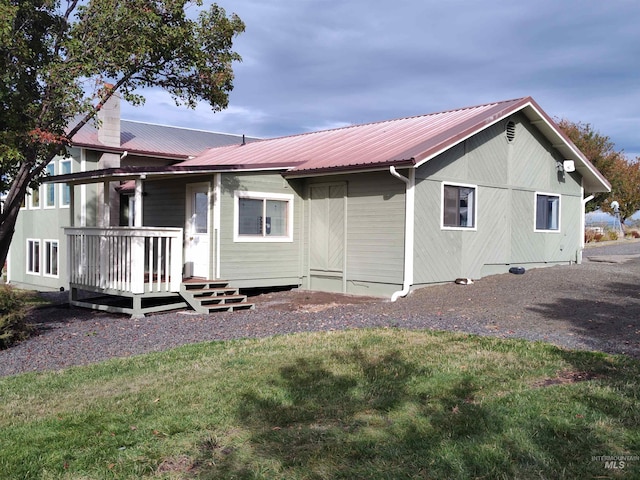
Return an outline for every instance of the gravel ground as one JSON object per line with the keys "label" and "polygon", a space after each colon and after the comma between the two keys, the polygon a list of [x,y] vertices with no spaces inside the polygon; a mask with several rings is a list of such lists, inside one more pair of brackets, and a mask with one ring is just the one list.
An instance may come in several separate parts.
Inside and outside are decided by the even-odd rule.
{"label": "gravel ground", "polygon": [[255,296],[256,309],[252,311],[198,315],[188,311],[156,314],[140,319],[72,307],[65,303],[66,297],[59,294],[42,294],[59,304],[31,311],[29,318],[37,327],[38,335],[0,353],[0,377],[31,371],[56,370],[71,366],[95,363],[106,359],[163,350],[184,344],[205,341],[268,336],[298,332],[336,330],[367,327],[390,327],[457,331],[508,338],[518,338],[552,343],[563,347],[626,354],[640,359],[640,241],[624,241],[586,248],[582,265],[553,267],[529,270],[523,275],[502,274],[484,278],[471,285],[444,284],[423,288],[392,304],[384,299],[347,296],[296,290]]}

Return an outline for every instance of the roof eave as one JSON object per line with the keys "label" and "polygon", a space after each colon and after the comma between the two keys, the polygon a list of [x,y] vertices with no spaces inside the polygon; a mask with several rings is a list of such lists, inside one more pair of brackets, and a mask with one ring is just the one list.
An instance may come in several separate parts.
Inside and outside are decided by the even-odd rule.
{"label": "roof eave", "polygon": [[111,147],[87,143],[77,142],[72,142],[70,147],[74,147],[88,149],[100,152],[107,153],[123,154],[125,152],[132,156],[151,157],[161,159],[177,160],[180,161],[189,159],[193,155],[182,154],[178,154],[131,149],[123,147]]}
{"label": "roof eave", "polygon": [[43,183],[66,183],[72,185],[77,185],[110,181],[124,181],[142,178],[159,178],[186,175],[199,175],[213,173],[247,172],[258,171],[285,171],[292,167],[288,164],[284,165],[271,164],[259,166],[231,165],[209,166],[160,166],[156,167],[144,166],[131,166],[88,171],[47,177],[43,179]]}
{"label": "roof eave", "polygon": [[332,175],[354,173],[360,173],[387,170],[390,166],[401,167],[411,167],[415,166],[415,158],[394,160],[372,164],[350,165],[327,167],[300,170],[294,169],[287,171],[282,175],[286,178],[301,178],[325,175]]}
{"label": "roof eave", "polygon": [[[545,136],[552,144],[552,146],[562,154],[565,159],[576,161],[576,169],[583,179],[583,186],[586,193],[611,192],[611,184],[584,155],[557,125],[539,106],[532,98],[522,109],[529,119]],[[531,119],[530,112],[534,113],[535,117]]]}
{"label": "roof eave", "polygon": [[555,123],[540,107],[531,97],[525,97],[520,102],[512,104],[508,107],[494,114],[452,137],[445,140],[416,156],[417,161],[416,168],[439,155],[445,151],[513,114],[522,111],[529,119],[565,158],[576,162],[576,169],[583,179],[583,186],[586,193],[611,192],[611,185],[607,180],[591,163]]}

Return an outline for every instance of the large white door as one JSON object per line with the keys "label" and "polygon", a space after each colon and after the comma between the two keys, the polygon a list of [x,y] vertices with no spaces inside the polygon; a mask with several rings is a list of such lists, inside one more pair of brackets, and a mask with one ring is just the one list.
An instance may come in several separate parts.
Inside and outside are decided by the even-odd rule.
{"label": "large white door", "polygon": [[197,277],[208,278],[210,270],[210,224],[209,183],[187,185],[186,212],[185,241],[185,275],[188,277]]}

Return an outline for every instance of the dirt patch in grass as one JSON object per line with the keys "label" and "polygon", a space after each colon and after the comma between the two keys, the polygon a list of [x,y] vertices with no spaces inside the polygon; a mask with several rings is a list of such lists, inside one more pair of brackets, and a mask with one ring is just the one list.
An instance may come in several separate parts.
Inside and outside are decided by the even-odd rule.
{"label": "dirt patch in grass", "polygon": [[557,376],[553,378],[546,378],[535,382],[532,386],[535,388],[542,388],[557,385],[573,384],[599,378],[602,376],[594,373],[583,371],[561,371],[557,372]]}
{"label": "dirt patch in grass", "polygon": [[299,289],[286,290],[273,292],[252,292],[250,295],[250,301],[261,307],[268,307],[272,309],[283,311],[305,313],[314,313],[323,311],[335,307],[354,305],[369,305],[377,303],[384,303],[388,299],[378,297],[347,295],[343,294],[327,292],[311,291]]}
{"label": "dirt patch in grass", "polygon": [[160,475],[171,474],[173,473],[182,474],[196,471],[195,470],[195,466],[191,458],[185,455],[179,455],[181,456],[171,457],[166,459],[158,466],[157,470],[157,474]]}

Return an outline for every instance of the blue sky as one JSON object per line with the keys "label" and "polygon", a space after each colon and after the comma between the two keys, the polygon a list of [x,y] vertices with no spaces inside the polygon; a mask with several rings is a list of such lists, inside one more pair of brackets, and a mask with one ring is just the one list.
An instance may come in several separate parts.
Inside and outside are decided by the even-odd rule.
{"label": "blue sky", "polygon": [[220,0],[218,4],[242,17],[247,31],[235,40],[235,48],[244,60],[235,66],[235,86],[228,109],[216,114],[204,103],[194,111],[176,106],[171,98],[158,89],[146,90],[147,103],[141,107],[123,106],[123,118],[185,127],[266,137],[271,137],[427,113],[531,95],[550,116],[589,123],[632,157],[640,156],[640,3],[636,0],[501,0],[398,0],[391,2],[316,0]]}

